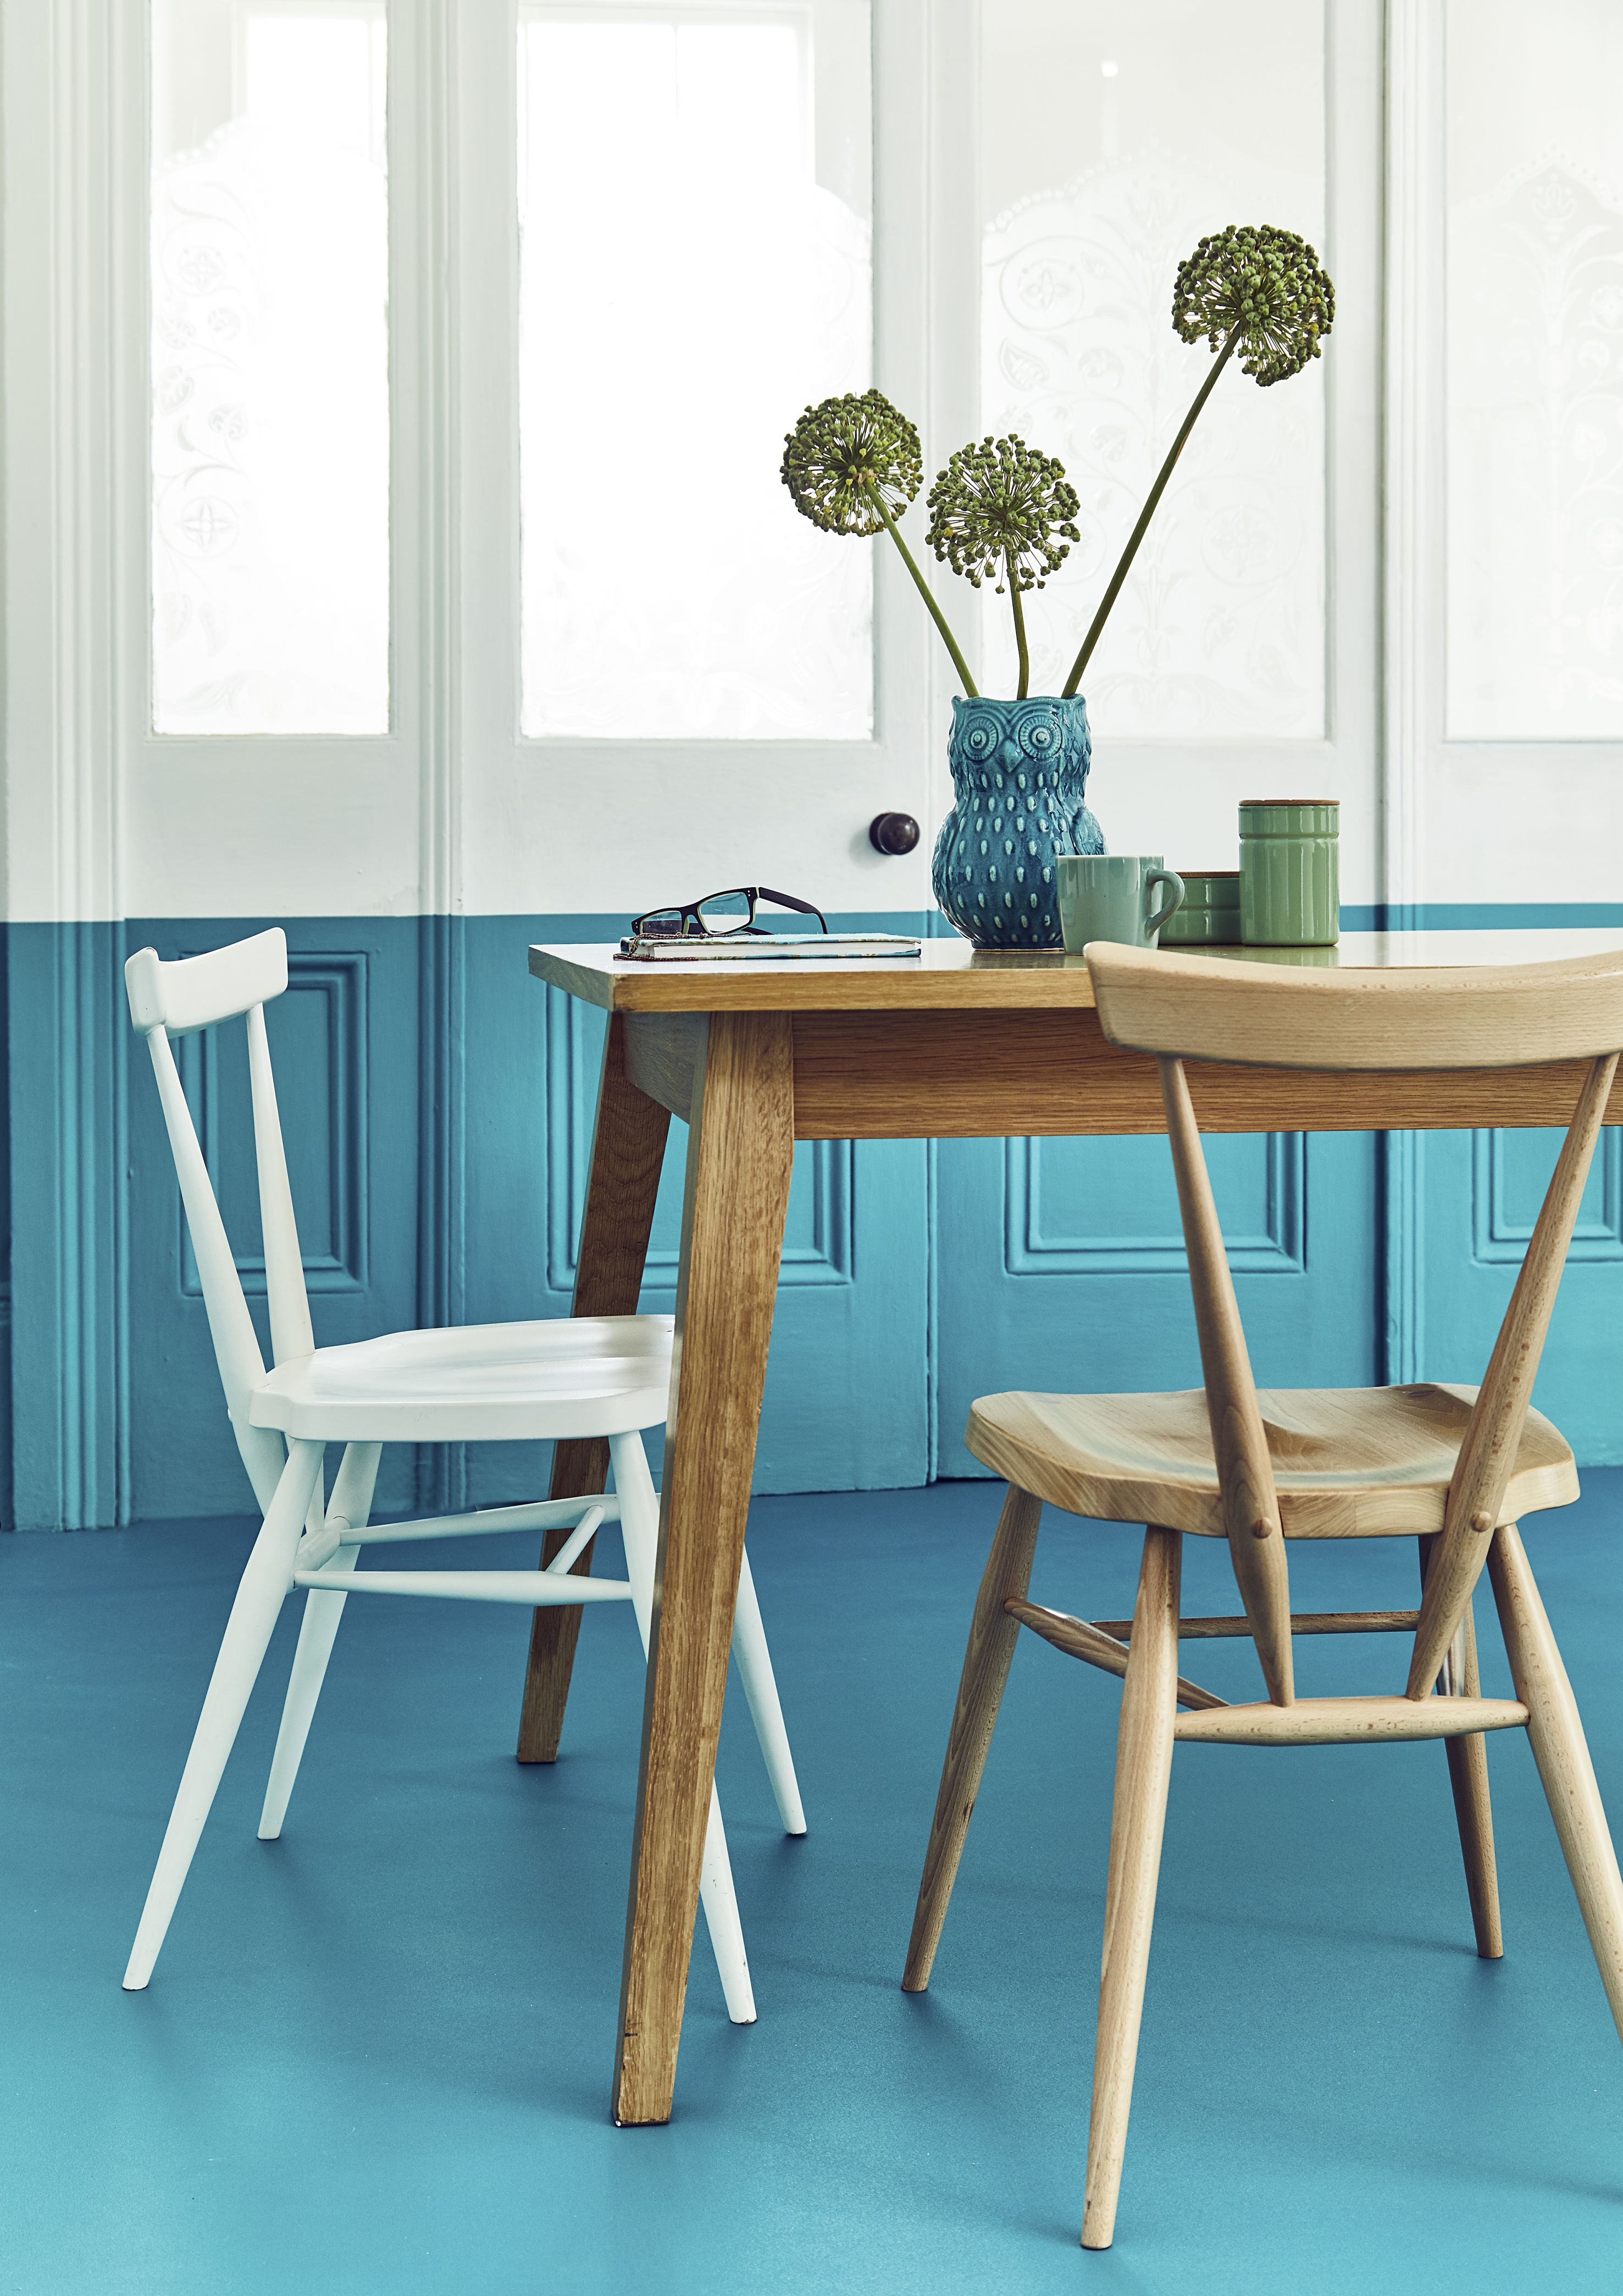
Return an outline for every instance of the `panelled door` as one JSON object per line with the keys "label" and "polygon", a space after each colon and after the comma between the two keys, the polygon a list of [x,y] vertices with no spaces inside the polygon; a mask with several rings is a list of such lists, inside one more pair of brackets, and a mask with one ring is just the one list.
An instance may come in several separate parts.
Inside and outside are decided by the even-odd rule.
{"label": "panelled door", "polygon": [[[816,902],[835,922],[918,926],[928,905],[928,844],[905,858],[881,856],[867,833],[881,811],[906,811],[930,828],[947,669],[893,551],[819,531],[797,513],[778,476],[785,435],[808,403],[877,385],[925,424],[937,355],[926,286],[938,257],[927,154],[936,11],[923,0],[519,0],[517,10],[458,9],[461,208],[462,729],[461,895],[470,920],[469,1026],[498,1070],[504,1042],[541,1055],[544,1093],[511,1086],[539,1133],[528,1181],[544,1193],[545,1234],[532,1234],[511,1164],[486,1202],[512,1203],[527,1248],[469,1291],[482,1313],[568,1309],[602,1041],[600,1017],[523,976],[521,950],[492,936],[522,914],[547,939],[603,938],[643,909],[758,883]],[[798,1152],[758,1456],[758,1488],[808,1489],[908,1484],[928,1478],[928,1209],[922,1144],[806,1144]],[[673,1305],[686,1128],[674,1123],[643,1299],[651,1308]],[[479,1492],[520,1463],[477,1461]],[[471,1173],[493,1152],[471,1142]]]}
{"label": "panelled door", "polygon": [[[1322,362],[1267,390],[1225,373],[1185,449],[1085,678],[1094,745],[1088,795],[1111,850],[1160,853],[1174,866],[1234,867],[1237,800],[1286,792],[1343,800],[1343,896],[1361,903],[1376,885],[1376,542],[1381,106],[1380,11],[1249,0],[1225,11],[1191,11],[1177,0],[1001,0],[980,15],[981,428],[1014,430],[1061,457],[1081,498],[1080,541],[1029,612],[1037,691],[1063,665],[1211,355],[1178,340],[1168,322],[1175,268],[1202,235],[1232,222],[1270,221],[1304,234],[1335,280],[1338,312]],[[1200,1373],[1176,1202],[1164,1140],[943,1142],[937,1152],[939,1473],[976,1472],[960,1438],[974,1394],[1006,1385],[1111,1390],[1198,1384]],[[1271,1136],[1211,1140],[1208,1154],[1260,1382],[1333,1383],[1379,1378],[1377,1155],[1368,1138]],[[982,644],[989,691],[1012,666],[1004,599],[987,595]]]}

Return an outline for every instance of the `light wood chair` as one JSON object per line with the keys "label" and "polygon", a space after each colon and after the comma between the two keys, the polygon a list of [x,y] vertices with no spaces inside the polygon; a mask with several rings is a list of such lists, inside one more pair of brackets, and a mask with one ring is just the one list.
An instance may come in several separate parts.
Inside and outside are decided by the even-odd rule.
{"label": "light wood chair", "polygon": [[[308,1590],[258,1831],[262,1841],[279,1837],[346,1599],[370,1593],[551,1607],[627,1601],[647,1652],[655,1586],[659,1510],[641,1431],[665,1422],[670,1387],[673,1318],[655,1316],[556,1319],[391,1333],[352,1345],[316,1348],[262,1009],[288,986],[285,934],[275,929],[207,955],[166,964],[149,947],[129,957],[125,974],[132,1019],[151,1053],[231,1423],[264,1521],[238,1588],[123,1979],[129,1991],[147,1986],[284,1599]],[[369,1518],[383,1443],[607,1439],[616,1486],[613,1492],[374,1527]],[[274,1368],[267,1373],[171,1049],[172,1037],[245,1018]],[[733,1648],[785,1831],[803,1834],[807,1826],[748,1558],[742,1567]],[[568,1530],[569,1536],[544,1570],[357,1571],[363,1547],[474,1535]],[[712,1789],[700,1891],[731,2021],[753,2022],[755,2005],[718,1801]],[[619,1526],[627,1573],[621,1580],[584,1575],[592,1539],[606,1522]],[[344,1447],[329,1499],[324,1493],[324,1450],[333,1441]]]}
{"label": "light wood chair", "polygon": [[[1571,1233],[1623,1045],[1623,952],[1514,970],[1308,972],[1093,944],[1086,953],[1104,1034],[1113,1044],[1157,1057],[1180,1203],[1205,1382],[1203,1392],[1098,1396],[1004,1393],[973,1405],[965,1440],[1010,1485],[975,1609],[902,1982],[909,1991],[927,1986],[1020,1627],[1123,1679],[1082,2240],[1091,2249],[1111,2245],[1125,2148],[1173,1746],[1184,1741],[1270,1747],[1439,1738],[1446,1743],[1479,1954],[1502,1953],[1484,1732],[1526,1727],[1614,2017],[1623,2033],[1623,1884],[1572,1693],[1516,1528],[1522,1513],[1570,1503],[1579,1491],[1570,1448],[1529,1398]],[[1203,1154],[1185,1059],[1337,1071],[1486,1069],[1570,1062],[1575,1111],[1481,1387],[1423,1385],[1356,1390],[1256,1390]],[[1043,1503],[1077,1515],[1147,1526],[1133,1620],[1077,1620],[1027,1600]],[[1415,1611],[1292,1615],[1284,1544],[1289,1538],[1416,1536],[1422,1591]],[[1400,1695],[1297,1698],[1291,1673],[1294,1635],[1412,1633],[1413,1654]],[[1266,1700],[1229,1704],[1179,1675],[1179,1639],[1250,1635],[1261,1665]],[[1179,1555],[1184,1533],[1227,1538],[1244,1615],[1180,1619]],[[1480,1695],[1471,1597],[1486,1561],[1517,1691],[1513,1701]]]}

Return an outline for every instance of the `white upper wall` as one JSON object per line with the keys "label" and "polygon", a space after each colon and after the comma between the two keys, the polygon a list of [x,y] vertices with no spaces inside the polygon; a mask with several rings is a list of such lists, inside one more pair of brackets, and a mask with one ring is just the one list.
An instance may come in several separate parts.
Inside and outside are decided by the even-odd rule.
{"label": "white upper wall", "polygon": [[[928,906],[930,838],[950,794],[944,760],[948,672],[916,600],[889,554],[875,557],[876,734],[873,742],[522,742],[519,728],[513,70],[504,12],[458,0],[396,9],[389,29],[393,729],[375,737],[155,738],[148,729],[148,340],[144,11],[121,0],[0,0],[4,99],[5,902],[11,918],[628,911],[728,882],[772,882],[848,911]],[[1342,799],[1344,898],[1552,902],[1623,899],[1623,746],[1609,742],[1447,742],[1443,723],[1447,512],[1442,279],[1450,178],[1440,160],[1448,94],[1443,0],[1392,0],[1393,173],[1383,194],[1380,0],[1324,14],[1324,249],[1340,299],[1324,365],[1324,582],[1303,596],[1324,620],[1324,738],[1126,734],[1100,687],[1089,798],[1112,846],[1211,867],[1233,857],[1237,800],[1289,791]],[[1038,185],[995,121],[980,170],[972,0],[874,0],[875,375],[923,430],[926,475],[981,422],[980,287],[989,226]],[[1589,151],[1616,124],[1588,94],[1566,119],[1553,66],[1533,111],[1541,151],[1566,127],[1603,209],[1616,191]],[[1122,12],[1122,53],[1135,71],[1176,68],[1173,0]],[[1603,0],[1564,0],[1560,11],[1495,0],[1497,13],[1580,45],[1615,20]],[[891,808],[916,814],[926,837],[913,857],[881,860],[865,841],[869,818]],[[994,41],[1044,33],[1037,0],[1010,0],[990,20]],[[1113,37],[1103,0],[1049,28],[1061,45]],[[1086,180],[1111,160],[1096,102],[1075,160]],[[1490,143],[1462,157],[1461,195],[1492,197]],[[1617,365],[1592,377],[1590,414],[1623,408]],[[592,357],[658,358],[636,342],[580,348]],[[1287,387],[1251,396],[1262,414],[1288,412]],[[977,620],[958,594],[953,608],[972,648]],[[1598,340],[1593,304],[1573,342]]]}

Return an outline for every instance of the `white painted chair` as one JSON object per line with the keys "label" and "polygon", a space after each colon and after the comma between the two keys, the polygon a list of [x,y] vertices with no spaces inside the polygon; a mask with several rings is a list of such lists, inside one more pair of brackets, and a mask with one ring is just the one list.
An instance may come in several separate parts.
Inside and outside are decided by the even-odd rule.
{"label": "white painted chair", "polygon": [[[260,1839],[278,1837],[347,1596],[370,1592],[539,1605],[630,1601],[645,1650],[649,1647],[659,1505],[640,1434],[667,1418],[672,1319],[650,1316],[541,1321],[393,1333],[358,1344],[315,1348],[262,1007],[287,988],[286,936],[276,928],[205,955],[165,964],[150,947],[129,957],[125,976],[133,1021],[152,1055],[231,1422],[263,1519],[230,1615],[123,1980],[127,1990],[147,1985],[284,1599],[298,1587],[309,1590],[259,1827]],[[614,1493],[373,1528],[368,1520],[382,1443],[556,1439],[608,1438]],[[170,1047],[171,1037],[245,1016],[274,1367],[267,1374]],[[532,1532],[573,1524],[573,1533],[546,1570],[357,1572],[362,1546],[510,1530]],[[748,1560],[743,1563],[733,1647],[785,1831],[803,1834],[806,1823]],[[749,2023],[756,2013],[718,1802],[712,1793],[701,1894],[731,2020]],[[619,1524],[627,1574],[620,1580],[571,1574],[570,1567],[600,1525]],[[345,1445],[330,1499],[324,1497],[324,1446]]]}

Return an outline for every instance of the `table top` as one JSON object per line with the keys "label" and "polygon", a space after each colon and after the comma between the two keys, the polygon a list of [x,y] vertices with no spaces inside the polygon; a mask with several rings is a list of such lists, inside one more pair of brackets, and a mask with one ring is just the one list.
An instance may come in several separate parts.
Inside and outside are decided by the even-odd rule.
{"label": "table top", "polygon": [[[636,1013],[1089,1009],[1094,1002],[1085,959],[1059,951],[979,949],[958,938],[924,940],[920,957],[750,962],[738,959],[630,962],[619,958],[615,943],[530,947],[529,971],[545,982],[604,1009]],[[1603,928],[1348,933],[1335,947],[1291,949],[1228,947],[1177,949],[1176,954],[1263,964],[1383,969],[1521,966],[1623,949],[1623,929]]]}

